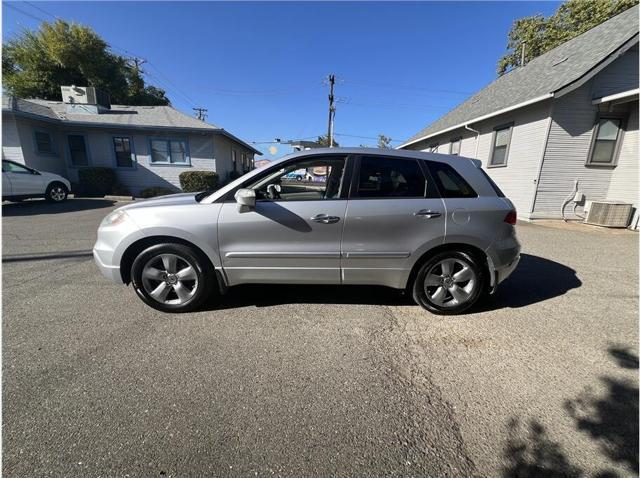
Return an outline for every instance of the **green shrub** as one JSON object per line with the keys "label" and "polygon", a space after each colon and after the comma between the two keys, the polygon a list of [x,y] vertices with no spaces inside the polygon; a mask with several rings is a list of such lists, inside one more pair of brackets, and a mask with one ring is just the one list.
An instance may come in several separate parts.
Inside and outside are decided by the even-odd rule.
{"label": "green shrub", "polygon": [[144,198],[149,198],[166,195],[173,194],[176,192],[172,190],[164,187],[151,187],[140,190],[139,197]]}
{"label": "green shrub", "polygon": [[113,187],[111,191],[112,196],[113,195],[120,196],[131,196],[131,192],[127,186],[121,183],[117,182]]}
{"label": "green shrub", "polygon": [[218,174],[212,171],[187,171],[180,173],[179,177],[181,188],[185,192],[215,191],[218,187]]}
{"label": "green shrub", "polygon": [[78,173],[79,179],[79,191],[82,195],[91,196],[103,196],[110,193],[113,189],[117,182],[116,172],[112,168],[98,167],[87,167],[79,169]]}

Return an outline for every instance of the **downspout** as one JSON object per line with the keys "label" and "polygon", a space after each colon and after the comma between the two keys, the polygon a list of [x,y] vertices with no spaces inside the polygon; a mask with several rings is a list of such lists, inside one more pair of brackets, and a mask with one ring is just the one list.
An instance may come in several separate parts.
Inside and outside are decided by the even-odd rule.
{"label": "downspout", "polygon": [[477,159],[478,159],[478,154],[479,138],[480,132],[477,130],[473,129],[468,126],[468,124],[466,124],[464,125],[465,129],[466,129],[472,132],[476,133],[476,140],[474,158]]}

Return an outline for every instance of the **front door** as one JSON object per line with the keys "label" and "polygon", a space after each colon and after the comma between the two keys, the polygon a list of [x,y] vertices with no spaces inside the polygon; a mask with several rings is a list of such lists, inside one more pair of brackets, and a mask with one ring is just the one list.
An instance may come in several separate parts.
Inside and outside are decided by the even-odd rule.
{"label": "front door", "polygon": [[349,200],[343,235],[342,252],[343,284],[379,284],[403,289],[414,263],[423,252],[443,242],[445,231],[445,211],[443,202],[431,180],[427,180],[425,170],[416,159],[376,156],[362,156],[357,160],[351,195]]}
{"label": "front door", "polygon": [[[346,159],[342,156],[330,156],[302,158],[283,167],[267,172],[253,183],[245,186],[256,190],[256,208],[240,208],[234,200],[223,204],[219,218],[218,236],[222,261],[230,285],[255,282],[266,283],[311,283],[340,284],[340,243],[347,202],[346,193],[342,190],[343,178],[346,168]],[[305,169],[309,174],[299,182],[290,172]]]}
{"label": "front door", "polygon": [[2,166],[3,176],[3,188],[5,185],[5,175],[11,186],[11,194],[16,196],[21,195],[30,195],[45,194],[42,176],[38,173],[17,163],[11,161],[3,160]]}

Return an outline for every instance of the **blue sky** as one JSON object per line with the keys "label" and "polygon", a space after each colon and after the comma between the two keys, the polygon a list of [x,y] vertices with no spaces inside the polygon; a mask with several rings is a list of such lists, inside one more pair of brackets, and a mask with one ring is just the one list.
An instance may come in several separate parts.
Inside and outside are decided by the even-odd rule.
{"label": "blue sky", "polygon": [[[37,28],[40,19],[53,20],[52,15],[91,26],[120,54],[136,55],[149,61],[144,66],[148,82],[166,89],[175,107],[191,115],[194,105],[208,108],[208,122],[221,126],[249,142],[308,138],[327,132],[327,89],[322,80],[331,72],[338,77],[335,94],[338,98],[335,129],[340,145],[375,144],[376,140],[344,135],[375,137],[381,132],[397,141],[403,141],[494,79],[496,62],[505,50],[508,32],[514,19],[538,13],[549,15],[557,8],[559,2],[409,2],[405,3],[331,2],[226,3],[218,2],[3,2],[3,40],[26,28]],[[291,151],[282,145],[274,156],[268,152],[269,144],[256,145],[269,159]]]}

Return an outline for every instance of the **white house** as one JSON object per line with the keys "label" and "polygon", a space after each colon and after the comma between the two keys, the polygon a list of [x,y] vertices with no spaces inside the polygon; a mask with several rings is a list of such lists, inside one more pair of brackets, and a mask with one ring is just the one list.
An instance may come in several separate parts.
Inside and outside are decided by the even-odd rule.
{"label": "white house", "polygon": [[[503,75],[404,143],[399,148],[438,152],[480,159],[488,173],[517,207],[521,219],[560,218],[563,203],[574,194],[576,180],[578,193],[584,197],[575,211],[581,216],[590,201],[610,200],[631,203],[636,210],[630,225],[637,228],[639,220],[638,99],[639,87],[638,64],[638,5],[554,49]],[[566,207],[567,217],[574,217],[572,207]]]}
{"label": "white house", "polygon": [[253,168],[254,154],[262,154],[250,145],[223,129],[182,113],[169,106],[140,106],[110,105],[107,96],[92,88],[62,87],[64,102],[4,96],[2,106],[2,158],[25,164],[34,168],[59,174],[74,182],[78,181],[78,169],[89,166],[109,167],[116,170],[119,181],[135,194],[146,187],[164,187],[178,191],[180,173],[189,170],[209,170],[217,172],[222,181],[234,171],[240,174]]}

